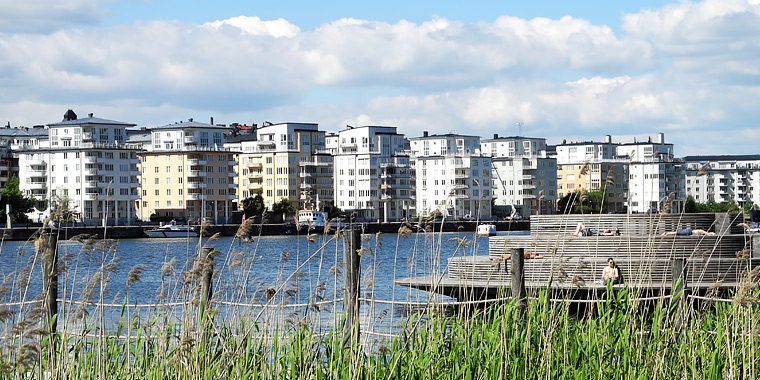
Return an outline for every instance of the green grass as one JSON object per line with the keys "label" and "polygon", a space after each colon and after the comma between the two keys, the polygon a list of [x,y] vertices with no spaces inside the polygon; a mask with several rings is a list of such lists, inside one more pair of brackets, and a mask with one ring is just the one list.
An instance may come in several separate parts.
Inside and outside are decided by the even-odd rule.
{"label": "green grass", "polygon": [[255,324],[226,325],[222,320],[211,321],[204,327],[190,331],[158,319],[167,317],[156,313],[151,323],[133,329],[126,313],[111,337],[93,338],[59,333],[25,345],[20,341],[3,357],[0,378],[66,378],[213,379],[228,378],[251,379],[466,379],[525,378],[579,379],[632,378],[638,379],[669,378],[709,379],[726,378],[757,378],[760,365],[757,304],[735,303],[704,307],[678,324],[679,300],[641,304],[629,300],[628,290],[609,291],[593,309],[579,314],[566,303],[551,303],[545,293],[538,300],[529,300],[521,313],[513,303],[505,303],[478,310],[461,311],[454,316],[432,315],[411,317],[401,337],[374,351],[344,346],[341,333],[319,336],[308,328],[295,326],[270,339],[263,338]]}

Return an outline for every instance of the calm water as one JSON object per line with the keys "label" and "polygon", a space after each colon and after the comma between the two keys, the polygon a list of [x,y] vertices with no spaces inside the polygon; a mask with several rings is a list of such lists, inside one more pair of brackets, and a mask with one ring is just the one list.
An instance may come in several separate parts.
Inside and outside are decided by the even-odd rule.
{"label": "calm water", "polygon": [[[216,249],[221,253],[215,258],[214,281],[214,300],[259,305],[267,303],[266,290],[276,290],[276,297],[270,302],[282,305],[305,303],[342,297],[342,271],[342,241],[326,235],[317,237],[311,241],[306,236],[271,236],[255,238],[248,242],[226,236],[215,241],[192,239],[126,239],[118,241],[111,247],[86,245],[70,240],[59,239],[59,256],[67,268],[63,270],[59,282],[59,298],[78,301],[86,298],[86,289],[95,285],[91,301],[98,302],[101,286],[104,285],[103,301],[107,303],[149,304],[179,302],[189,298],[183,290],[193,288],[198,282],[190,275],[198,244]],[[444,272],[447,259],[456,255],[486,255],[488,248],[488,238],[477,238],[471,233],[412,234],[405,238],[395,234],[362,235],[362,246],[366,248],[362,255],[362,296],[385,300],[425,302],[432,294],[394,285],[393,279]],[[35,253],[34,244],[27,242],[3,242],[0,251],[0,271],[11,290],[1,294],[0,303],[34,299],[41,291],[41,258]],[[363,313],[379,313],[383,318],[398,313],[399,308],[388,305],[378,305],[374,308],[363,307]],[[127,287],[127,274],[138,265],[144,266],[138,280]],[[18,283],[26,270],[30,271],[28,288]],[[104,276],[98,277],[98,270],[110,263]],[[220,305],[233,315],[241,309],[229,310],[230,305]],[[254,316],[259,308],[252,306],[250,311]],[[23,288],[29,289],[24,296]]]}

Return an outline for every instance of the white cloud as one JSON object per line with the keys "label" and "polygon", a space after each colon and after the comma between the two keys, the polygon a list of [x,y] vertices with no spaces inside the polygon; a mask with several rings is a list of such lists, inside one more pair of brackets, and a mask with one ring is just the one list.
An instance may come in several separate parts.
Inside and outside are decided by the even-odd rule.
{"label": "white cloud", "polygon": [[[346,124],[389,124],[410,135],[451,130],[475,135],[516,134],[515,122],[524,122],[525,134],[555,138],[575,135],[597,140],[604,135],[665,132],[690,150],[706,141],[697,136],[711,135],[717,126],[738,131],[719,135],[713,142],[744,136],[742,153],[753,148],[747,134],[760,118],[755,101],[760,95],[760,4],[743,0],[682,2],[623,16],[623,34],[616,34],[610,26],[593,24],[579,17],[521,19],[504,15],[491,22],[468,23],[438,17],[420,24],[404,21],[391,23],[344,18],[305,32],[285,19],[265,20],[250,15],[197,24],[172,21],[156,21],[83,29],[60,29],[68,25],[95,24],[102,15],[99,0],[27,5],[1,1],[0,21],[13,15],[26,29],[6,25],[0,35],[0,113],[15,124],[41,124],[59,120],[67,107],[75,107],[78,113],[94,112],[107,118],[151,125],[193,117],[199,120],[215,115],[218,122],[252,122],[264,120],[299,120],[319,123],[327,130],[339,129]],[[72,16],[43,27],[34,26],[37,20],[51,19],[62,6]],[[383,92],[366,96],[377,88]]]}

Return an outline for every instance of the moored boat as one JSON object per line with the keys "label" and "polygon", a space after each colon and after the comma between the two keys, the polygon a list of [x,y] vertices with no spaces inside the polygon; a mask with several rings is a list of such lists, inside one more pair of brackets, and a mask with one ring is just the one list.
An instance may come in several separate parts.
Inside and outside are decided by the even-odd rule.
{"label": "moored boat", "polygon": [[192,237],[196,237],[199,235],[197,230],[193,227],[189,226],[178,226],[173,219],[170,223],[163,224],[158,227],[151,230],[144,231],[150,238],[165,238]]}
{"label": "moored boat", "polygon": [[477,235],[480,236],[492,236],[496,235],[496,226],[493,224],[479,224],[477,228]]}

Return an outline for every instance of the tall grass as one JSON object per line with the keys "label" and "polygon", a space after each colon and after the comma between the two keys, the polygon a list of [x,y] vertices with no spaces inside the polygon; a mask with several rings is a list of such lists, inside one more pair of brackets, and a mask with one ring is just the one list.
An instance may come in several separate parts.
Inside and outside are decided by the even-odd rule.
{"label": "tall grass", "polygon": [[[312,238],[307,252],[283,252],[281,260],[297,260],[300,268],[290,274],[280,265],[275,284],[262,283],[257,289],[249,289],[250,266],[261,238],[248,236],[240,252],[228,252],[226,261],[216,264],[215,273],[230,271],[234,282],[217,289],[225,300],[283,306],[307,297],[311,302],[306,306],[267,312],[240,306],[210,307],[200,314],[199,273],[208,262],[194,255],[183,265],[168,256],[161,267],[161,285],[155,306],[137,309],[131,303],[130,285],[136,283],[146,267],[132,267],[126,284],[116,284],[124,293],[108,293],[111,274],[119,264],[116,242],[83,238],[80,253],[62,257],[61,276],[74,276],[61,284],[83,284],[77,291],[63,287],[64,299],[58,333],[48,334],[37,302],[17,313],[6,307],[0,309],[0,322],[4,327],[0,350],[0,378],[115,379],[225,379],[354,379],[635,378],[757,378],[760,374],[760,329],[758,291],[749,281],[735,291],[733,303],[698,302],[679,293],[670,299],[639,301],[633,291],[609,288],[596,302],[580,308],[568,301],[551,300],[549,291],[541,291],[521,308],[512,302],[497,302],[484,307],[461,305],[452,313],[437,313],[433,307],[398,321],[397,336],[374,346],[366,335],[358,344],[344,345],[340,310],[326,310],[315,302],[341,295],[326,293],[326,281],[339,282],[337,267],[322,273],[321,262],[327,254],[337,256],[341,246],[333,233]],[[439,268],[441,244],[446,244],[437,232],[404,233],[397,238],[421,239],[413,245],[431,266]],[[10,281],[4,295],[10,301],[27,301],[30,266],[39,265],[37,257]],[[380,266],[373,253],[385,248],[365,234],[362,251],[364,261],[373,271],[365,274],[363,287],[371,289]],[[116,323],[107,326],[102,305],[108,301],[121,303]],[[320,260],[319,274],[301,273],[301,262]],[[327,329],[322,319],[326,311],[335,322]],[[468,246],[459,239],[452,243],[465,250]],[[363,327],[372,326],[373,321],[363,321]],[[208,243],[201,240],[195,250]]]}

